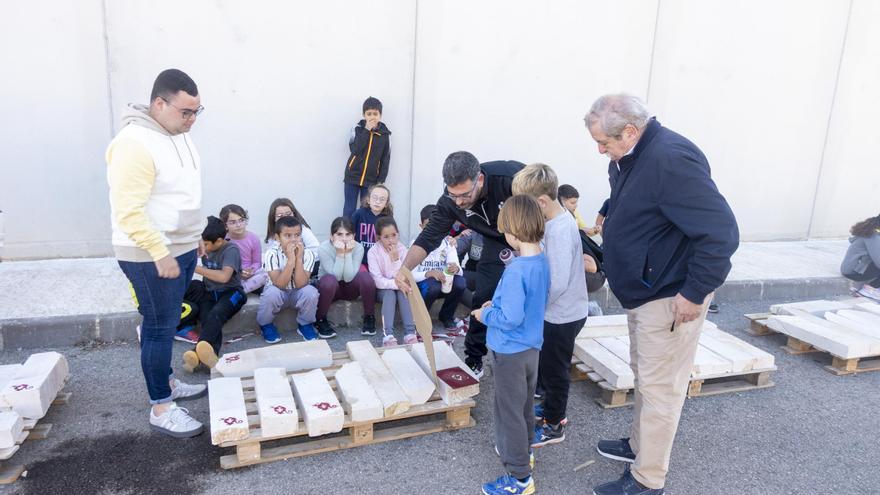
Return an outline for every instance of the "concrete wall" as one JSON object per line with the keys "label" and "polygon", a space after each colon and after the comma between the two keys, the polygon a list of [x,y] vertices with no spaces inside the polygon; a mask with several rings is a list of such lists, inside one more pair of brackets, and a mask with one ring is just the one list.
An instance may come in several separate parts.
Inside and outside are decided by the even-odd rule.
{"label": "concrete wall", "polygon": [[687,0],[599,2],[452,1],[324,2],[301,4],[263,0],[256,2],[57,0],[14,4],[0,18],[0,61],[7,70],[0,83],[6,119],[0,125],[0,201],[5,229],[4,258],[103,255],[109,253],[109,211],[103,153],[127,101],[146,102],[154,75],[166,67],[184,68],[198,83],[206,109],[192,132],[204,159],[204,213],[215,213],[225,202],[237,202],[251,211],[251,230],[263,234],[268,204],[277,196],[290,196],[323,238],[331,219],[341,211],[341,170],[347,155],[347,135],[367,94],[384,100],[384,120],[392,130],[393,157],[389,183],[404,238],[416,234],[417,211],[441,193],[440,165],[448,153],[465,148],[480,158],[546,162],[581,192],[581,211],[589,220],[608,193],[606,166],[580,120],[593,100],[604,92],[626,91],[646,98],[661,122],[694,140],[708,155],[716,181],[737,213],[745,240],[841,236],[853,222],[878,213],[878,161],[870,145],[880,104],[873,94],[880,81],[880,37],[870,28],[880,22],[880,6],[870,0],[832,2]]}

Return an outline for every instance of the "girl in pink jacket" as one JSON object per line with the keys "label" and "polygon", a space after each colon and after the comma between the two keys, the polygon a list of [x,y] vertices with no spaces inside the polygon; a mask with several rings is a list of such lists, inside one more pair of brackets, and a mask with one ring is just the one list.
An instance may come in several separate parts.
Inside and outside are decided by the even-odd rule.
{"label": "girl in pink jacket", "polygon": [[394,278],[401,266],[406,253],[406,248],[399,240],[399,234],[397,224],[391,216],[383,216],[378,218],[375,225],[377,241],[368,252],[368,260],[369,270],[375,282],[377,298],[382,302],[383,346],[396,346],[398,342],[394,335],[395,305],[399,305],[401,317],[405,329],[404,344],[412,344],[418,342],[415,325],[409,304],[403,292],[399,290]]}

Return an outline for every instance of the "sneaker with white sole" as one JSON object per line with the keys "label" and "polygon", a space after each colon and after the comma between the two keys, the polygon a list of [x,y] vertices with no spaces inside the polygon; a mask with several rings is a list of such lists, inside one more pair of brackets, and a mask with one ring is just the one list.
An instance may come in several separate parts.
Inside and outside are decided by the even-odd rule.
{"label": "sneaker with white sole", "polygon": [[418,343],[419,339],[415,333],[409,333],[404,336],[404,344],[414,344]]}
{"label": "sneaker with white sole", "polygon": [[862,297],[874,300],[876,302],[880,302],[880,288],[873,287],[868,284],[864,284],[862,288],[855,292]]}
{"label": "sneaker with white sole", "polygon": [[178,407],[175,403],[172,402],[169,409],[164,413],[158,416],[154,415],[151,408],[149,420],[151,429],[168,435],[177,438],[187,438],[199,435],[203,432],[203,424],[191,417],[187,409]]}
{"label": "sneaker with white sole", "polygon": [[182,382],[178,379],[172,379],[172,392],[171,397],[173,401],[195,399],[206,395],[207,391],[207,386],[203,384],[189,384]]}
{"label": "sneaker with white sole", "polygon": [[213,369],[219,360],[219,359],[212,346],[207,341],[198,341],[195,351],[201,363],[208,367],[209,369]]}
{"label": "sneaker with white sole", "polygon": [[188,326],[175,332],[174,340],[194,344],[198,343],[199,334],[195,330],[195,326]]}
{"label": "sneaker with white sole", "polygon": [[484,370],[482,362],[472,361],[469,359],[465,360],[466,365],[470,368],[473,374],[478,380],[482,378],[484,374]]}

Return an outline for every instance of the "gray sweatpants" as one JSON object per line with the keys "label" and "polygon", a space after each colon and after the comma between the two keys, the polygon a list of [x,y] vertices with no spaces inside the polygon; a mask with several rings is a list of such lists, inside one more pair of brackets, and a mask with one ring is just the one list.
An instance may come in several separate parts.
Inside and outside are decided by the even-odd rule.
{"label": "gray sweatpants", "polygon": [[403,322],[406,334],[415,333],[416,329],[408,300],[402,291],[391,289],[377,289],[377,297],[381,303],[382,308],[383,330],[385,335],[389,335],[393,333],[393,329],[395,318],[395,311],[396,305],[400,307],[401,318]]}
{"label": "gray sweatpants", "polygon": [[513,476],[520,479],[530,476],[530,446],[534,431],[535,419],[533,402],[539,364],[539,349],[529,349],[518,353],[508,354],[492,352],[495,360],[494,374],[495,386],[495,399],[494,404],[496,445],[505,469]]}

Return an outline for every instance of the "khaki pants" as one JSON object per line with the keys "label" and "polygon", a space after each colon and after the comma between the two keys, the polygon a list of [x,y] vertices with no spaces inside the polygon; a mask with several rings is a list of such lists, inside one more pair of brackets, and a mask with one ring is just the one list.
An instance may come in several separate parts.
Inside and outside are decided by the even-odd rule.
{"label": "khaki pants", "polygon": [[674,321],[671,297],[652,301],[627,312],[630,342],[631,367],[635,377],[635,407],[630,439],[631,448],[636,455],[636,460],[631,469],[633,476],[643,485],[655,489],[664,487],[672,448],[688,386],[700,332],[712,294],[704,302],[700,316],[696,320],[683,324],[676,325],[674,331],[669,331]]}

